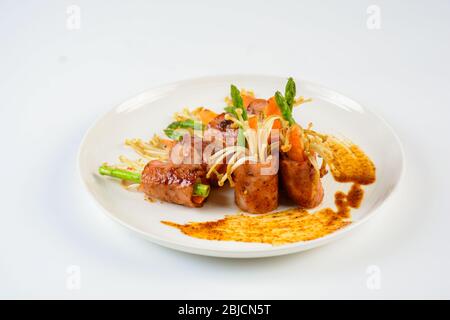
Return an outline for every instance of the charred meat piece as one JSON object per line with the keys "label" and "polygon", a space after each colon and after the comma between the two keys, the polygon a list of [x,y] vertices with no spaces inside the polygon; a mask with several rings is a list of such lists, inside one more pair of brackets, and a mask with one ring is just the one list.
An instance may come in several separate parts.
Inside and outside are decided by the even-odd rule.
{"label": "charred meat piece", "polygon": [[[194,141],[194,139],[187,141],[183,140],[175,144],[170,153],[170,161],[175,164],[195,164],[204,166],[208,171],[210,167],[208,167],[208,161],[212,154],[224,148],[225,146],[221,139],[216,139],[214,135],[211,137],[205,137],[200,141]],[[208,179],[211,186],[218,186],[218,177],[215,173],[223,174],[226,170],[225,159],[223,164],[219,164],[216,168],[215,172],[212,173]]]}
{"label": "charred meat piece", "polygon": [[217,116],[210,121],[204,133],[203,138],[210,144],[215,144],[215,147],[223,148],[227,146],[231,146],[236,144],[238,132],[237,128],[232,126],[233,122],[230,120],[226,120],[225,117],[226,113],[222,113]]}
{"label": "charred meat piece", "polygon": [[247,112],[250,114],[257,114],[261,113],[265,109],[268,104],[268,101],[264,99],[255,99],[251,101],[247,107]]}
{"label": "charred meat piece", "polygon": [[235,202],[241,210],[252,213],[264,213],[272,211],[278,207],[278,174],[264,174],[263,169],[269,167],[265,164],[253,164],[247,163],[238,167],[234,172],[235,192]]}
{"label": "charred meat piece", "polygon": [[169,156],[170,161],[174,164],[202,164],[206,165],[207,161],[207,157],[204,153],[205,149],[206,151],[211,142],[206,140],[199,137],[185,136],[181,141],[176,142],[170,151]]}
{"label": "charred meat piece", "polygon": [[[221,113],[216,117],[211,120],[208,124],[207,129],[204,134],[204,138],[208,141],[209,145],[203,149],[203,158],[206,163],[209,157],[215,152],[225,147],[235,145],[237,141],[238,130],[232,126],[233,122],[230,120],[226,120],[225,117],[226,113]],[[214,172],[210,177],[210,184],[213,186],[218,186],[218,177]],[[226,169],[225,159],[224,163],[216,167],[216,171],[220,174],[225,173]]]}
{"label": "charred meat piece", "polygon": [[231,129],[231,126],[233,122],[230,120],[226,120],[225,118],[225,114],[227,113],[221,113],[210,121],[208,124],[208,128],[212,128],[224,132],[228,129]]}
{"label": "charred meat piece", "polygon": [[206,197],[199,197],[194,194],[194,189],[197,183],[208,184],[206,178],[206,168],[202,165],[180,164],[177,165],[169,163],[165,163],[155,160],[149,162],[145,167],[142,173],[141,184],[141,188],[148,197],[155,198],[164,201],[178,204],[190,207],[201,207]]}
{"label": "charred meat piece", "polygon": [[291,199],[298,205],[304,208],[313,208],[317,206],[322,202],[324,194],[320,178],[320,172],[316,170],[308,160],[302,161],[297,161],[286,158],[282,158],[280,162],[280,169],[282,184],[290,199]]}

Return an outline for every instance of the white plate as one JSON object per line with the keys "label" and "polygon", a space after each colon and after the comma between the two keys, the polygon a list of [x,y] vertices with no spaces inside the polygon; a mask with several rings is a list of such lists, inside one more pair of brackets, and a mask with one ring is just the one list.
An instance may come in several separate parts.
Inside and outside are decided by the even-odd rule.
{"label": "white plate", "polygon": [[[271,97],[275,91],[284,89],[286,78],[267,76],[229,76],[208,77],[178,82],[149,90],[123,103],[102,117],[89,129],[80,146],[78,162],[80,174],[86,188],[100,206],[111,218],[151,241],[167,247],[192,253],[213,256],[248,258],[281,255],[310,249],[337,239],[359,225],[373,215],[376,209],[386,200],[400,180],[403,166],[403,153],[398,138],[385,122],[353,100],[341,94],[306,81],[297,80],[298,95],[314,98],[312,102],[295,109],[295,117],[303,126],[312,121],[317,131],[348,138],[362,148],[373,160],[377,168],[377,182],[365,188],[365,198],[361,207],[357,210],[353,210],[353,224],[325,237],[310,241],[277,246],[265,244],[202,240],[186,236],[176,229],[162,224],[161,220],[179,222],[215,220],[236,212],[232,191],[215,192],[203,208],[193,209],[166,203],[150,203],[144,200],[142,194],[125,190],[114,180],[99,176],[97,172],[98,166],[104,162],[115,163],[120,154],[134,155],[123,144],[124,139],[134,137],[149,138],[155,133],[160,133],[171,120],[172,114],[187,106],[191,108],[201,106],[209,107],[215,110],[221,110],[224,106],[224,98],[229,92],[230,84],[254,90],[258,97]],[[348,190],[348,185],[335,183],[329,174],[323,180],[326,195],[321,207],[332,206],[335,190]]]}

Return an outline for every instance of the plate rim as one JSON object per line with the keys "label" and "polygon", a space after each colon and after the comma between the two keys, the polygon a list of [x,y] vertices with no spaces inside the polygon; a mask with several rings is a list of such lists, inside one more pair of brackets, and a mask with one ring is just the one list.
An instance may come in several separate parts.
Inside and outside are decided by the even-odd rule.
{"label": "plate rim", "polygon": [[367,113],[377,118],[389,131],[394,138],[400,154],[400,173],[398,179],[393,187],[386,196],[386,198],[367,215],[360,220],[352,223],[345,227],[323,237],[311,240],[292,243],[276,246],[269,245],[247,251],[243,251],[232,249],[217,249],[205,248],[200,245],[186,245],[144,232],[131,225],[126,223],[113,214],[99,202],[83,177],[82,172],[81,155],[90,134],[103,119],[115,113],[123,105],[130,101],[153,91],[163,90],[165,88],[173,87],[197,81],[204,81],[210,79],[215,80],[233,78],[255,78],[286,79],[286,77],[277,75],[261,74],[221,74],[217,75],[211,75],[189,78],[171,82],[167,82],[157,86],[153,86],[134,95],[124,100],[96,118],[84,133],[79,145],[76,159],[77,163],[77,174],[87,192],[98,208],[111,219],[123,227],[136,233],[141,237],[156,244],[179,251],[199,255],[226,258],[262,258],[296,253],[316,248],[329,243],[342,237],[364,223],[377,214],[384,205],[391,199],[393,194],[397,191],[405,173],[405,154],[403,145],[398,135],[389,123],[381,116],[376,112],[362,104],[348,95],[312,81],[306,80],[302,78],[293,76],[296,80],[323,90],[341,95],[355,102]]}

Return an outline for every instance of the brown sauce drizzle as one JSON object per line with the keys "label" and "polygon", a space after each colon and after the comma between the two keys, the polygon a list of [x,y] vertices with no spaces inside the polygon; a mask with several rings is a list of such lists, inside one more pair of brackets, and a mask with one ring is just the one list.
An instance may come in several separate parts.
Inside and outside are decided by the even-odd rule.
{"label": "brown sauce drizzle", "polygon": [[190,222],[183,225],[168,221],[161,221],[166,225],[174,227],[189,236],[197,238],[211,240],[265,243],[273,245],[279,245],[296,242],[316,239],[332,233],[350,224],[351,220],[351,208],[360,208],[364,195],[364,191],[361,186],[373,183],[375,179],[375,167],[373,163],[357,145],[344,145],[339,140],[330,139],[327,143],[332,155],[327,161],[334,179],[339,182],[353,182],[347,193],[341,191],[335,192],[335,203],[336,209],[326,208],[311,213],[301,208],[295,208],[268,214],[258,215],[239,214],[226,216],[222,219],[216,221],[200,222]]}

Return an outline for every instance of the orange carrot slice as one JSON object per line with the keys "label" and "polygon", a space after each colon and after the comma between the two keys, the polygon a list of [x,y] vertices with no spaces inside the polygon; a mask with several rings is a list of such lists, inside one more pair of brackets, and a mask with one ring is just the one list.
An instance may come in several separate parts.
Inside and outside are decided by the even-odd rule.
{"label": "orange carrot slice", "polygon": [[255,97],[243,94],[241,94],[241,96],[243,100],[243,104],[246,109],[252,101],[255,100]]}
{"label": "orange carrot slice", "polygon": [[213,119],[218,115],[214,112],[208,109],[202,109],[199,113],[198,115],[202,122],[202,123],[206,125],[207,124]]}
{"label": "orange carrot slice", "polygon": [[[273,115],[277,116],[281,116],[281,112],[276,102],[274,97],[270,97],[268,101],[268,105],[265,107],[264,112],[265,117],[273,116]],[[272,128],[273,129],[281,129],[282,125],[280,120],[275,120],[273,125]]]}
{"label": "orange carrot slice", "polygon": [[255,115],[251,116],[250,116],[248,120],[249,126],[251,128],[256,130],[258,125],[257,122],[257,116],[253,116]]}
{"label": "orange carrot slice", "polygon": [[196,196],[192,196],[192,202],[197,203],[195,204],[200,204],[204,202],[205,198],[206,197]]}
{"label": "orange carrot slice", "polygon": [[266,117],[268,117],[274,115],[281,115],[281,112],[279,107],[276,102],[274,97],[270,97],[268,101],[268,104],[264,110],[264,113]]}
{"label": "orange carrot slice", "polygon": [[289,142],[291,145],[291,149],[287,152],[288,156],[291,160],[293,160],[301,162],[305,160],[306,160],[304,153],[304,145],[302,137],[302,132],[301,128],[297,125],[292,125],[289,132]]}

